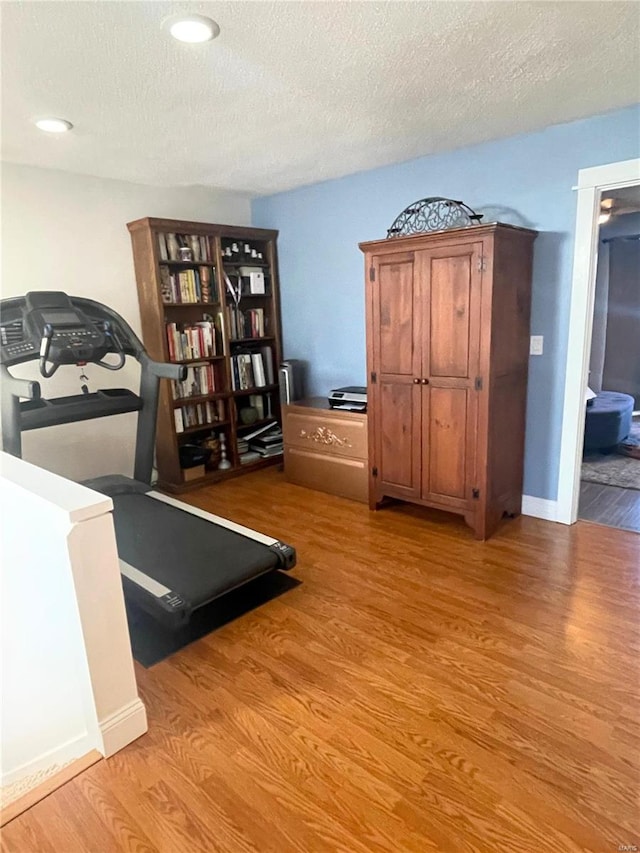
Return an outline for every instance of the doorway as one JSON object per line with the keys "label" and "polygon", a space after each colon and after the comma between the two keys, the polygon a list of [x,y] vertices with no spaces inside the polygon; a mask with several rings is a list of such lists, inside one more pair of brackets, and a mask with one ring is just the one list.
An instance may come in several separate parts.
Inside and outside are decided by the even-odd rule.
{"label": "doorway", "polygon": [[640,533],[640,184],[601,193],[599,228],[592,328],[583,452],[580,476],[578,518]]}
{"label": "doorway", "polygon": [[556,516],[556,520],[570,525],[577,520],[581,486],[583,446],[585,436],[586,404],[590,364],[596,288],[596,278],[601,219],[606,208],[602,201],[612,197],[613,192],[640,185],[640,159],[635,159],[579,171],[577,188],[578,196],[568,349]]}

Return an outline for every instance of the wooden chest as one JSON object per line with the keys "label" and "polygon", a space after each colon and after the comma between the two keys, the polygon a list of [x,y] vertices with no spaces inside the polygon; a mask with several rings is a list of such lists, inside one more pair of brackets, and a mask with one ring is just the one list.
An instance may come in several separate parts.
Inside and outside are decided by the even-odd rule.
{"label": "wooden chest", "polygon": [[363,413],[331,409],[326,398],[309,398],[283,407],[284,463],[286,478],[293,483],[366,503],[368,499],[368,471],[367,416]]}

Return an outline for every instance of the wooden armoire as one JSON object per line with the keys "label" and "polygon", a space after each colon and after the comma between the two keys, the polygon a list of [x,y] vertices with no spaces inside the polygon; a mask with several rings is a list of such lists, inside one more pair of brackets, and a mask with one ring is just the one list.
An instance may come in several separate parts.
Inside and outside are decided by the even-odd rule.
{"label": "wooden armoire", "polygon": [[496,529],[504,515],[517,515],[521,511],[533,244],[536,231],[495,223],[363,243],[359,246],[365,254],[369,441],[369,505],[376,510],[387,497],[462,514],[478,539],[487,539]]}

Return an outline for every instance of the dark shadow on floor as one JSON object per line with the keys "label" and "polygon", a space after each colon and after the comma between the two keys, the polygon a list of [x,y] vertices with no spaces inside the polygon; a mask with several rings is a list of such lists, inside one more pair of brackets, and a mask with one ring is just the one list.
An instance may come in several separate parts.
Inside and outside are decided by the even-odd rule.
{"label": "dark shadow on floor", "polygon": [[133,604],[127,602],[127,613],[133,656],[141,665],[147,668],[163,660],[186,646],[237,618],[259,607],[298,586],[302,582],[283,572],[275,571],[254,580],[195,611],[189,624],[178,631],[170,631]]}

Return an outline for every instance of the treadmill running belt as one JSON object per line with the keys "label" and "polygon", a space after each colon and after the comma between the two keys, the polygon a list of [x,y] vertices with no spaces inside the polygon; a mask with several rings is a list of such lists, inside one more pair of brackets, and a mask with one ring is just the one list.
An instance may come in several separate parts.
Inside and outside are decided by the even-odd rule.
{"label": "treadmill running belt", "polygon": [[127,563],[177,593],[194,609],[263,573],[279,567],[278,556],[266,545],[143,494],[113,494],[115,528],[119,557]]}

